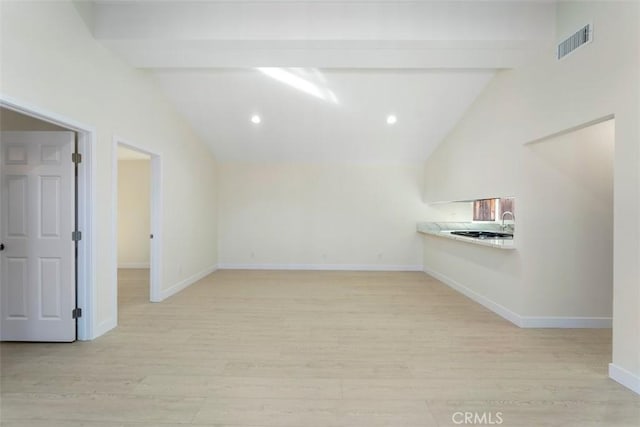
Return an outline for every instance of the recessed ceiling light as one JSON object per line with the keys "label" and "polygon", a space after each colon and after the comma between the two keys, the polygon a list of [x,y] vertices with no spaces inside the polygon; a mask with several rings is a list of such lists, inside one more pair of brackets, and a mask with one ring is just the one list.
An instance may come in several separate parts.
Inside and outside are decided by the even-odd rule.
{"label": "recessed ceiling light", "polygon": [[396,123],[397,121],[397,117],[394,115],[388,115],[386,119],[387,124],[392,125]]}
{"label": "recessed ceiling light", "polygon": [[251,120],[252,123],[257,124],[261,123],[261,117],[258,115],[252,115]]}

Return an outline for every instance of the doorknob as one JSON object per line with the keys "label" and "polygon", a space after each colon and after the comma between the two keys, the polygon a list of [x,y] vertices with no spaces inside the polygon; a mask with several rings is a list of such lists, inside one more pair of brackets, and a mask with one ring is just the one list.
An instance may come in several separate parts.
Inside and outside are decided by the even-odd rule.
{"label": "doorknob", "polygon": [[4,251],[5,247],[4,243],[0,243],[0,251]]}
{"label": "doorknob", "polygon": [[150,234],[150,239],[153,239],[154,237],[154,235],[152,234]]}

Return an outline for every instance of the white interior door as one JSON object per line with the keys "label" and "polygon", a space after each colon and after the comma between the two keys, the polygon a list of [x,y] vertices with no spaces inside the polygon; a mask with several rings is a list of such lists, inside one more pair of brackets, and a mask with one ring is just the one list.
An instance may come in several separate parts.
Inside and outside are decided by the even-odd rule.
{"label": "white interior door", "polygon": [[75,221],[74,214],[75,197],[74,184],[74,165],[71,158],[74,148],[74,136],[72,132],[2,132],[0,136],[1,192],[1,241],[5,248],[1,252],[1,270],[0,339],[7,341],[60,341],[67,342],[76,340],[76,322],[72,314],[75,304],[75,242],[71,239]]}

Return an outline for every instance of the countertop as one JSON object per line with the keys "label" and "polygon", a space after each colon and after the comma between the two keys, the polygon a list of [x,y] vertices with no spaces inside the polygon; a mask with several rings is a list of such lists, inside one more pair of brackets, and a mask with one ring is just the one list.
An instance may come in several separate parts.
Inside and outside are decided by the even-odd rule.
{"label": "countertop", "polygon": [[452,231],[471,230],[501,231],[500,226],[496,224],[462,223],[457,222],[421,222],[417,224],[417,231],[424,234],[455,240],[467,243],[489,247],[506,250],[515,250],[514,239],[504,239],[496,238],[484,239],[462,236],[451,234]]}

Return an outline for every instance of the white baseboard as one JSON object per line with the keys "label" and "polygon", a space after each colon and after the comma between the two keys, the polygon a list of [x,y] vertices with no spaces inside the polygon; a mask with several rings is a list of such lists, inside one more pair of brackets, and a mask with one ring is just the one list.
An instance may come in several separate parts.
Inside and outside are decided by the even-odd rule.
{"label": "white baseboard", "polygon": [[216,271],[218,266],[217,265],[213,265],[175,284],[169,288],[164,290],[160,290],[160,297],[159,301],[164,300],[177,293],[203,278]]}
{"label": "white baseboard", "polygon": [[119,263],[118,265],[118,269],[149,269],[151,265],[147,262],[145,263]]}
{"label": "white baseboard", "polygon": [[425,267],[423,272],[437,279],[452,288],[463,294],[474,301],[480,304],[509,321],[522,328],[521,322],[521,318],[518,314],[503,306],[476,292],[454,280],[442,274]]}
{"label": "white baseboard", "polygon": [[631,372],[612,363],[609,363],[609,377],[615,381],[628,388],[637,394],[640,394],[640,376],[636,375]]}
{"label": "white baseboard", "polygon": [[382,265],[360,264],[236,264],[228,263],[226,264],[219,264],[218,268],[228,270],[294,270],[333,271],[423,271],[422,265]]}
{"label": "white baseboard", "polygon": [[471,299],[516,325],[522,328],[612,328],[612,317],[563,317],[541,316],[523,316],[476,292],[443,274],[437,272],[425,267],[423,272],[437,279]]}
{"label": "white baseboard", "polygon": [[93,330],[93,336],[89,339],[91,340],[95,339],[99,337],[113,329],[117,327],[117,319],[113,317],[99,323]]}
{"label": "white baseboard", "polygon": [[612,328],[612,317],[558,317],[536,316],[521,316],[521,327],[526,328],[588,328],[593,329]]}

